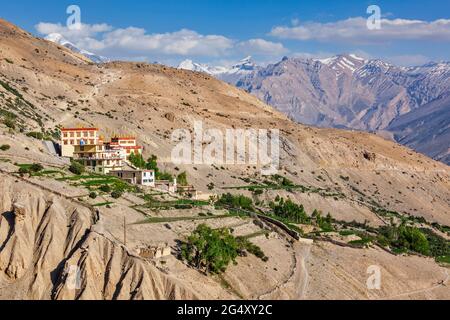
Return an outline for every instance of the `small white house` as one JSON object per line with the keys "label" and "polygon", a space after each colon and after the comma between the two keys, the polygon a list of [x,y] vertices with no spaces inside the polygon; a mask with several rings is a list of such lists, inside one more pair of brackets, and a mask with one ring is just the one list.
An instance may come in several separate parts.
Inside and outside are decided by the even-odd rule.
{"label": "small white house", "polygon": [[119,170],[115,171],[111,171],[109,174],[132,184],[153,187],[154,189],[156,180],[155,176],[155,172],[152,170]]}

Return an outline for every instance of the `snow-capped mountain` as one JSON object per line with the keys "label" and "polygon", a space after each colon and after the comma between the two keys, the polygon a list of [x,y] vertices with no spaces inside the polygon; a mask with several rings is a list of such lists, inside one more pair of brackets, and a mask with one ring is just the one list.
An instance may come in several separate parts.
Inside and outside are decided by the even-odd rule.
{"label": "snow-capped mountain", "polygon": [[97,63],[104,63],[109,62],[111,61],[107,58],[79,48],[69,41],[64,38],[61,34],[55,33],[53,33],[48,35],[45,39],[65,47],[71,50],[72,51],[80,54],[91,60],[92,62]]}
{"label": "snow-capped mountain", "polygon": [[206,64],[202,64],[196,63],[191,60],[185,60],[179,64],[178,69],[191,70],[189,71],[202,72],[208,74],[226,82],[234,84],[241,78],[252,73],[260,68],[253,62],[252,57],[249,56],[235,64],[230,67],[216,66],[211,66]]}
{"label": "snow-capped mountain", "polygon": [[191,70],[189,71],[201,72],[214,76],[218,75],[227,71],[228,69],[224,67],[216,67],[210,66],[206,64],[202,64],[196,63],[191,60],[187,59],[189,60],[185,60],[179,64],[178,69]]}
{"label": "snow-capped mountain", "polygon": [[[450,108],[448,94],[450,90],[450,62],[430,63],[423,66],[407,68],[396,66],[381,60],[366,60],[355,55],[345,54],[325,59],[284,58],[279,62],[249,73],[239,78],[235,85],[244,89],[298,121],[306,124],[327,127],[348,128],[373,132],[391,132],[396,140],[439,160],[450,163],[450,140],[442,139],[450,134],[450,119],[446,110]],[[429,114],[424,114],[423,110],[434,110]],[[414,134],[420,131],[420,135]]]}
{"label": "snow-capped mountain", "polygon": [[347,55],[338,55],[330,58],[317,60],[318,61],[334,70],[339,75],[343,73],[353,73],[362,66],[368,62],[364,59],[353,54],[349,54]]}

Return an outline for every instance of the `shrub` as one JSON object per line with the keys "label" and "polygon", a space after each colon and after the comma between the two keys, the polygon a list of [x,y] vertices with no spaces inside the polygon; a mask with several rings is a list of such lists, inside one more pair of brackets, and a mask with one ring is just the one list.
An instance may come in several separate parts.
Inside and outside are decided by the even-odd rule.
{"label": "shrub", "polygon": [[123,194],[121,193],[123,192],[118,191],[114,191],[111,193],[111,197],[115,199],[117,199],[121,198]]}
{"label": "shrub", "polygon": [[95,192],[90,192],[89,197],[92,199],[96,199],[97,197],[97,193]]}
{"label": "shrub", "polygon": [[6,145],[1,145],[0,148],[0,150],[5,151],[9,150],[11,148],[10,145],[8,145],[4,144]]}
{"label": "shrub", "polygon": [[22,174],[30,174],[39,172],[43,170],[44,169],[42,165],[37,163],[36,163],[29,165],[30,164],[17,165],[20,166],[19,173]]}
{"label": "shrub", "polygon": [[184,172],[180,174],[177,177],[177,183],[182,186],[187,186],[188,184],[187,176],[186,172]]}
{"label": "shrub", "polygon": [[107,193],[111,192],[111,187],[108,185],[103,185],[98,189],[101,191]]}
{"label": "shrub", "polygon": [[160,180],[166,180],[171,181],[173,180],[173,176],[170,173],[166,172],[162,172],[157,175],[157,179]]}
{"label": "shrub", "polygon": [[70,166],[69,169],[70,172],[76,175],[80,175],[84,173],[85,172],[85,168],[84,165],[76,161],[72,161]]}
{"label": "shrub", "polygon": [[42,171],[44,168],[41,164],[35,163],[31,165],[29,169],[32,172],[36,172],[34,173]]}
{"label": "shrub", "polygon": [[3,124],[7,127],[14,130],[16,128],[14,119],[13,119],[9,117],[3,120]]}
{"label": "shrub", "polygon": [[257,196],[260,195],[261,195],[265,192],[261,189],[257,189],[253,191],[253,194]]}

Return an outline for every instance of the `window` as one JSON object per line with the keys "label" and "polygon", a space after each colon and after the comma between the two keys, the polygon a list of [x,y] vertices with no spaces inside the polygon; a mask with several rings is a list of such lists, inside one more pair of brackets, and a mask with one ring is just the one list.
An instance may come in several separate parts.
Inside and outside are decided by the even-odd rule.
{"label": "window", "polygon": [[75,137],[74,132],[70,132],[70,137],[74,137],[74,135]]}
{"label": "window", "polygon": [[64,140],[64,145],[68,145],[68,141],[66,140]]}
{"label": "window", "polygon": [[74,145],[74,140],[70,140],[70,145]]}
{"label": "window", "polygon": [[68,133],[66,132],[64,132],[63,135],[64,138],[67,138],[68,137]]}
{"label": "window", "polygon": [[77,137],[81,137],[81,132],[77,132]]}
{"label": "window", "polygon": [[88,137],[88,132],[84,132],[83,135],[84,137]]}

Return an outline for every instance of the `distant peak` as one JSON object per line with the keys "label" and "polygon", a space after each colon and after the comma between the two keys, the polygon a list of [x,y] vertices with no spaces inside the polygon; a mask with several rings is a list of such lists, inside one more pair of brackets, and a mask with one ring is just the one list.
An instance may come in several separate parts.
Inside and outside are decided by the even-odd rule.
{"label": "distant peak", "polygon": [[246,57],[239,62],[251,62],[252,60],[252,56],[248,56]]}

